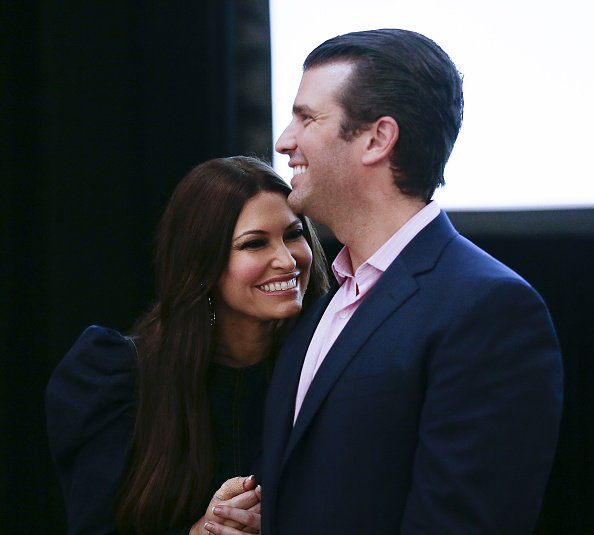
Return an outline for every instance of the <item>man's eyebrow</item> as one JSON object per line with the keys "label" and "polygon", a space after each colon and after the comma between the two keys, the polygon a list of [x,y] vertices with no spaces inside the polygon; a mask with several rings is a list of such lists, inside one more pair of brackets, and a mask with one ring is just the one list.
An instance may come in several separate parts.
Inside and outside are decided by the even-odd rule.
{"label": "man's eyebrow", "polygon": [[313,109],[306,105],[294,105],[293,108],[293,114],[296,115],[303,115],[305,114],[310,115],[316,113]]}

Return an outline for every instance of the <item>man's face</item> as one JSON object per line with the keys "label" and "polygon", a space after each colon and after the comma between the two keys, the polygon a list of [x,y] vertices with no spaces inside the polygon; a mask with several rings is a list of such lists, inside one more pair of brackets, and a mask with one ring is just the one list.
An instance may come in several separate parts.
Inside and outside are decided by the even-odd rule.
{"label": "man's face", "polygon": [[293,119],[278,139],[275,149],[280,153],[290,156],[289,165],[293,170],[293,177],[291,183],[293,190],[288,199],[291,207],[295,212],[304,214],[331,227],[335,220],[336,209],[347,202],[351,183],[350,178],[356,175],[356,146],[340,138],[340,129],[343,113],[337,95],[352,71],[352,65],[343,62],[324,65],[306,70],[303,75],[293,107]]}

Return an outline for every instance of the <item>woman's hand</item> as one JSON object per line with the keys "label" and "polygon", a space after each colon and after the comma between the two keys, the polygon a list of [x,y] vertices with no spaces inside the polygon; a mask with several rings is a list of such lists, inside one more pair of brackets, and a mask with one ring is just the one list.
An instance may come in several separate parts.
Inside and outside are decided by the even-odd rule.
{"label": "woman's hand", "polygon": [[260,509],[261,491],[259,486],[256,487],[255,478],[251,477],[236,477],[225,482],[215,494],[208,507],[207,511],[203,517],[193,525],[190,531],[190,535],[238,535],[248,533],[260,533]]}

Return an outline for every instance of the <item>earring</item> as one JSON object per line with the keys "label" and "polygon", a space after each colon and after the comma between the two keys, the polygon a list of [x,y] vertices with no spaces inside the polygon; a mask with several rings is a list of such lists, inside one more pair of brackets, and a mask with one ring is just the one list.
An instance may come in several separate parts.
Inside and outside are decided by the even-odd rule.
{"label": "earring", "polygon": [[216,315],[213,303],[210,295],[207,296],[210,316],[210,326],[214,328],[216,321]]}

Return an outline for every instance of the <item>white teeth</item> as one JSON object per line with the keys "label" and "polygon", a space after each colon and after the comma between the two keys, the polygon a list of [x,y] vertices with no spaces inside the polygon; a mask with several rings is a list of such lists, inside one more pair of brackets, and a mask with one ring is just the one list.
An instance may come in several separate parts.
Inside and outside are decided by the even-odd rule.
{"label": "white teeth", "polygon": [[259,286],[260,290],[267,292],[280,291],[295,288],[297,285],[297,280],[298,279],[294,278],[288,281],[277,282],[266,284]]}
{"label": "white teeth", "polygon": [[293,176],[295,176],[304,173],[307,169],[308,166],[304,165],[298,165],[294,167],[293,168]]}

